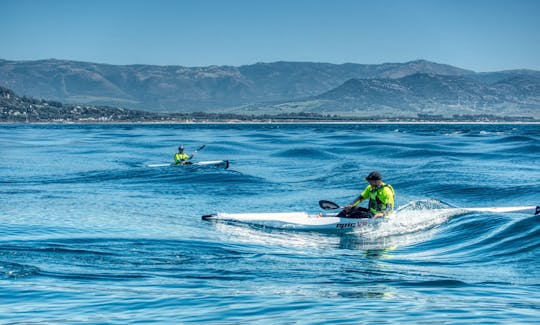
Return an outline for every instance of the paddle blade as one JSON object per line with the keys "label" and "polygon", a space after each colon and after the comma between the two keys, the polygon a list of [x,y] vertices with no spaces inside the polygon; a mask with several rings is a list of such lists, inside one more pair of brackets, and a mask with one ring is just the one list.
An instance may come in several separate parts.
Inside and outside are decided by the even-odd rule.
{"label": "paddle blade", "polygon": [[203,145],[196,150],[196,152],[197,152],[205,148],[206,145],[205,144]]}
{"label": "paddle blade", "polygon": [[319,202],[319,206],[323,209],[327,210],[332,209],[339,209],[340,207],[340,206],[333,202],[325,200],[320,200]]}

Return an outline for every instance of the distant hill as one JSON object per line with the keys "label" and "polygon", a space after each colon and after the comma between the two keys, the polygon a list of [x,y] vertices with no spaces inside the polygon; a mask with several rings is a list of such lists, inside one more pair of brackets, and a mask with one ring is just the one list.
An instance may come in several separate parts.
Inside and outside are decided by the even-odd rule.
{"label": "distant hill", "polygon": [[540,71],[531,70],[523,69],[517,70],[509,70],[494,72],[479,72],[469,76],[479,81],[487,83],[494,83],[515,77],[522,77],[535,80],[540,80]]}
{"label": "distant hill", "polygon": [[12,61],[0,60],[0,85],[13,90],[17,93],[26,96],[70,103],[117,106],[152,111],[182,112],[205,111],[225,108],[260,102],[289,100],[319,95],[341,85],[348,80],[354,78],[399,78],[419,72],[446,75],[470,75],[474,72],[446,65],[420,60],[403,63],[389,63],[377,65],[291,62],[260,63],[238,67],[226,66],[192,67],[170,66],[132,65],[123,66],[51,59],[36,61]]}
{"label": "distant hill", "polygon": [[516,116],[540,118],[540,80],[533,75],[521,74],[510,74],[494,77],[491,84],[480,80],[485,77],[476,78],[469,75],[445,75],[418,73],[396,79],[350,79],[340,86],[322,94],[298,100],[248,105],[230,111],[240,114],[278,114],[288,112],[300,112],[362,117],[373,116],[383,117],[402,116],[435,115],[450,117],[454,115],[473,115]]}
{"label": "distant hill", "polygon": [[12,91],[0,86],[0,122],[23,123],[50,122],[140,122],[148,121],[159,120],[163,117],[158,114],[104,106],[96,106],[65,104],[55,101],[44,100],[18,96]]}
{"label": "distant hill", "polygon": [[[202,112],[190,113],[160,113],[140,111],[106,106],[67,104],[56,101],[26,97],[20,97],[11,90],[0,86],[0,123],[115,123],[119,122],[134,123],[146,122],[153,123],[198,123],[231,122],[266,122],[270,120],[283,121],[315,121],[328,120],[328,118],[317,114],[285,114],[281,116],[261,116],[255,117],[242,115],[207,113]],[[342,118],[335,118],[335,120],[345,120]]]}

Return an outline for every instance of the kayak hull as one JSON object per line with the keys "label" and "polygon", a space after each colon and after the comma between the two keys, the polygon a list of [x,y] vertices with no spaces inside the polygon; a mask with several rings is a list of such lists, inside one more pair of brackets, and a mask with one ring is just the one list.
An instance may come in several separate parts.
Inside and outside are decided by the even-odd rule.
{"label": "kayak hull", "polygon": [[163,164],[152,164],[146,165],[149,167],[154,167],[152,168],[159,167],[179,167],[190,166],[211,167],[229,169],[229,160],[215,160],[213,161],[207,161],[191,162],[184,164],[165,163]]}
{"label": "kayak hull", "polygon": [[241,213],[237,214],[223,213],[219,213],[202,216],[203,220],[215,222],[236,223],[245,224],[253,226],[292,230],[307,231],[316,231],[345,232],[352,231],[358,228],[373,226],[382,222],[385,218],[378,218],[374,219],[366,218],[344,218],[336,217],[336,214],[328,214],[310,215],[304,212],[289,212],[287,213]]}
{"label": "kayak hull", "polygon": [[201,166],[207,166],[218,167],[226,169],[230,168],[229,167],[229,160],[218,160],[214,161],[204,161],[196,162],[190,165]]}

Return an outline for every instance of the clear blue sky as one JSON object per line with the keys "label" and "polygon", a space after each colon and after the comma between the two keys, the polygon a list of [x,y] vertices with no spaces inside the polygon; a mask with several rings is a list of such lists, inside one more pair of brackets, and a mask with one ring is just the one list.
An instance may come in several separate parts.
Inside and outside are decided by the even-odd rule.
{"label": "clear blue sky", "polygon": [[11,60],[30,60],[52,58],[116,64],[146,64],[196,66],[219,65],[243,65],[257,62],[298,61],[341,63],[349,62],[375,64],[387,62],[404,62],[417,59],[424,59],[479,71],[491,71],[520,68],[540,70],[540,0],[374,0],[370,1],[352,0],[237,0],[186,0],[182,1],[152,0],[145,1],[133,0],[65,0],[0,0],[0,58]]}

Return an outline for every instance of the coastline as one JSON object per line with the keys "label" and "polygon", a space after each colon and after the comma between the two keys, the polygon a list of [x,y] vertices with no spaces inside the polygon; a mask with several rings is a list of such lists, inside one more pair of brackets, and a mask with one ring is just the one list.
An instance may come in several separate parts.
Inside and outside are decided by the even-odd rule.
{"label": "coastline", "polygon": [[368,125],[514,125],[540,125],[540,121],[333,121],[329,120],[315,121],[244,121],[232,120],[230,121],[198,121],[194,122],[180,121],[132,121],[90,122],[86,121],[66,122],[0,122],[0,125],[281,125],[283,124],[294,125],[359,125],[363,124]]}

